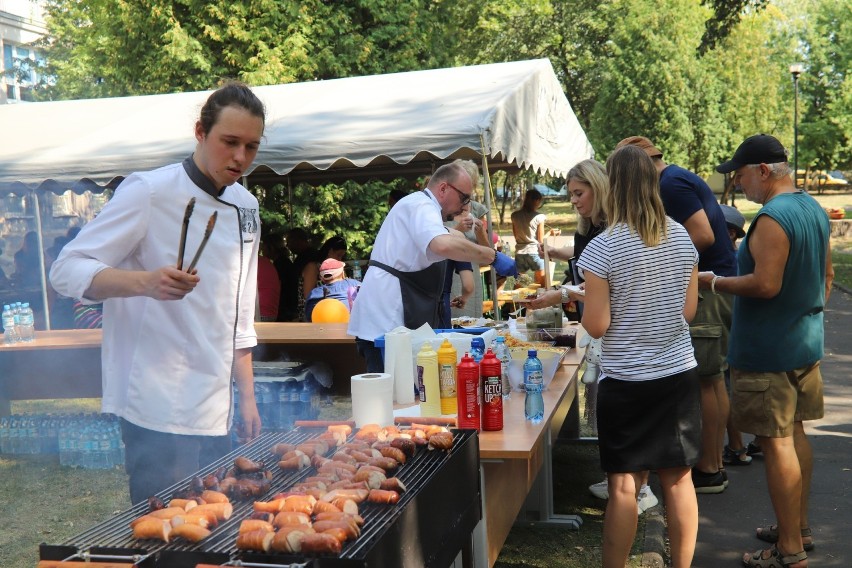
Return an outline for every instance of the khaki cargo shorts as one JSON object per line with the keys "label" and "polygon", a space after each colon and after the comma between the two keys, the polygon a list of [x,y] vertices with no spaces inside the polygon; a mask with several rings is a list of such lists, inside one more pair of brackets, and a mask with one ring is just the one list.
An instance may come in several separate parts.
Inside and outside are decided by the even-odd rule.
{"label": "khaki cargo shorts", "polygon": [[731,324],[733,296],[729,294],[713,294],[707,290],[699,292],[699,300],[695,316],[689,326],[689,330],[696,360],[698,365],[697,372],[702,380],[714,380],[721,379],[728,366],[726,361],[728,340]]}
{"label": "khaki cargo shorts", "polygon": [[738,430],[760,436],[777,438],[792,436],[794,422],[821,419],[824,415],[823,384],[820,371],[820,362],[810,366],[786,372],[750,372],[731,368],[731,409],[734,425]]}

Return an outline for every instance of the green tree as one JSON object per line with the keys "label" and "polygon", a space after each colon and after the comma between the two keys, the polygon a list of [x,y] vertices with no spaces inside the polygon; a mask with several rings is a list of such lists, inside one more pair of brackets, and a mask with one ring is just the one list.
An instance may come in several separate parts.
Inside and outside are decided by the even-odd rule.
{"label": "green tree", "polygon": [[847,0],[821,0],[811,18],[801,51],[806,68],[799,81],[803,111],[801,115],[799,149],[799,167],[827,170],[852,167],[852,7]]}
{"label": "green tree", "polygon": [[646,135],[664,150],[667,160],[688,165],[687,149],[696,141],[696,130],[701,126],[702,114],[691,116],[691,112],[703,113],[707,103],[701,101],[698,81],[711,79],[698,71],[699,63],[696,51],[708,11],[695,10],[695,2],[688,0],[665,0],[655,3],[639,0],[618,0],[607,5],[614,15],[610,39],[613,55],[605,62],[589,133],[598,152],[609,153],[620,139],[630,135]]}
{"label": "green tree", "polygon": [[180,0],[173,2],[150,0],[127,2],[120,0],[49,0],[46,7],[48,36],[42,43],[46,59],[45,75],[54,79],[41,87],[39,95],[47,99],[133,95],[213,88],[222,78],[238,78],[252,85],[284,83],[440,67],[450,64],[455,27],[438,24],[447,16],[443,2],[418,0],[403,3],[386,0],[355,0],[331,2],[320,0]]}

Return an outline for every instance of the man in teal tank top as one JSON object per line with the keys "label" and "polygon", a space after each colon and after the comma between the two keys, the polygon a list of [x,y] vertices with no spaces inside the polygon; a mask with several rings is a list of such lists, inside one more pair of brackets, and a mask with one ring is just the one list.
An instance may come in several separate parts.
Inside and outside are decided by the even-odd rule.
{"label": "man in teal tank top", "polygon": [[797,568],[807,567],[807,551],[814,547],[807,508],[813,462],[811,447],[803,428],[803,421],[823,418],[823,393],[819,365],[823,352],[823,310],[834,276],[829,249],[829,223],[826,213],[812,197],[794,187],[785,148],[772,136],[761,134],[745,139],[731,160],[716,167],[720,173],[734,172],[734,184],[752,201],[762,204],[738,250],[738,276],[724,277],[707,272],[699,273],[699,285],[712,291],[735,294],[728,358],[731,369],[733,423],[741,430],[755,434],[763,448],[769,492],[778,524],[757,529],[756,538],[775,544],[769,549],[746,554],[743,559],[746,566],[782,565]]}

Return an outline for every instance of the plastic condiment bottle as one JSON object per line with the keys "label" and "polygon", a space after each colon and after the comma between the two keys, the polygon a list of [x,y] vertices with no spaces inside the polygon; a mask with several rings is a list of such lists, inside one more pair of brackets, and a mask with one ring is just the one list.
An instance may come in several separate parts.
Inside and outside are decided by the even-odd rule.
{"label": "plastic condiment bottle", "polygon": [[438,373],[438,356],[432,347],[431,343],[427,340],[422,346],[417,356],[417,375],[421,416],[441,416],[441,403]]}
{"label": "plastic condiment bottle", "polygon": [[458,412],[457,422],[459,428],[480,430],[481,422],[481,391],[479,377],[479,366],[469,354],[465,353],[457,368]]}
{"label": "plastic condiment bottle", "polygon": [[440,408],[441,414],[453,414],[457,413],[457,351],[446,338],[438,350],[437,355],[440,391]]}
{"label": "plastic condiment bottle", "polygon": [[480,363],[481,382],[483,391],[482,404],[482,431],[498,431],[503,429],[503,408],[501,362],[489,347]]}

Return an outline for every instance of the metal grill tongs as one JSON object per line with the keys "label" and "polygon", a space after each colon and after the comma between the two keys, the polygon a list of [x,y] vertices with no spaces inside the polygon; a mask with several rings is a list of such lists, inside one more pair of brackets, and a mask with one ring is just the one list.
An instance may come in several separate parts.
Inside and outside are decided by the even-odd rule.
{"label": "metal grill tongs", "polygon": [[[178,270],[183,270],[183,264],[186,245],[186,238],[190,219],[194,209],[196,200],[193,196],[189,201],[186,207],[183,221],[179,246],[178,257],[176,266]],[[185,272],[192,272],[197,264],[215,226],[218,214],[215,210],[209,219],[201,242],[198,249]]]}

